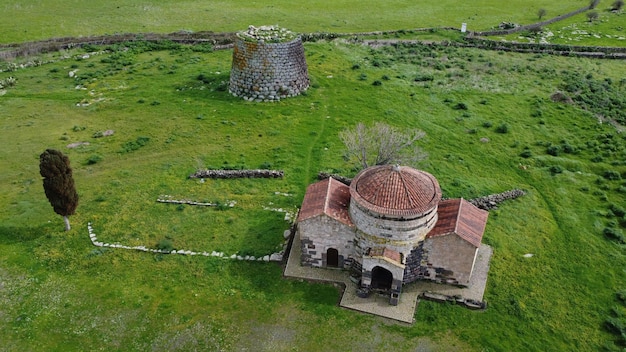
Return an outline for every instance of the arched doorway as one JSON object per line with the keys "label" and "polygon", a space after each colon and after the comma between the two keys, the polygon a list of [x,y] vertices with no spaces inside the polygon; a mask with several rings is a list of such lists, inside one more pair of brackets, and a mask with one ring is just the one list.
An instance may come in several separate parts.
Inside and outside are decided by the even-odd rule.
{"label": "arched doorway", "polygon": [[390,290],[392,285],[393,279],[393,274],[388,270],[379,266],[377,266],[372,269],[372,273],[371,286],[373,289]]}
{"label": "arched doorway", "polygon": [[326,266],[329,267],[335,267],[335,268],[339,266],[339,259],[338,250],[334,248],[328,248],[326,255]]}

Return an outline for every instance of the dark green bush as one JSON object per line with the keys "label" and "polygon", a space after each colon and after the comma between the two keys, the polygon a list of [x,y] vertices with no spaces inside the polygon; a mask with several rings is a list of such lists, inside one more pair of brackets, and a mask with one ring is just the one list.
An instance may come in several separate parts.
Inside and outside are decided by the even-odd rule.
{"label": "dark green bush", "polygon": [[509,125],[505,123],[503,123],[497,127],[495,131],[498,133],[504,134],[509,132]]}
{"label": "dark green bush", "polygon": [[626,210],[620,206],[619,206],[615,204],[611,204],[609,207],[609,210],[616,216],[621,218],[622,217],[626,216]]}
{"label": "dark green bush", "polygon": [[605,237],[610,240],[616,241],[620,243],[624,243],[626,240],[621,230],[611,227],[605,227],[602,232]]}
{"label": "dark green bush", "polygon": [[558,156],[561,152],[561,147],[557,145],[550,145],[547,149],[546,151],[549,155]]}
{"label": "dark green bush", "polygon": [[468,110],[468,108],[467,104],[463,103],[464,102],[459,102],[453,106],[453,109],[458,110]]}
{"label": "dark green bush", "polygon": [[158,242],[156,245],[157,249],[165,251],[170,252],[174,249],[172,240],[166,238],[158,241]]}
{"label": "dark green bush", "polygon": [[603,177],[608,180],[620,180],[621,178],[621,176],[619,172],[614,170],[607,170],[603,173]]}
{"label": "dark green bush", "polygon": [[149,137],[138,137],[136,140],[127,142],[122,145],[122,152],[131,152],[139,149],[147,144],[150,139]]}
{"label": "dark green bush", "polygon": [[415,82],[425,82],[432,81],[434,80],[434,76],[429,74],[418,74],[414,79]]}
{"label": "dark green bush", "polygon": [[103,160],[103,158],[101,155],[97,154],[93,154],[87,159],[86,164],[88,165],[92,165],[97,163]]}
{"label": "dark green bush", "polygon": [[530,150],[526,149],[527,150],[522,151],[522,153],[520,153],[520,156],[524,158],[528,158],[532,157],[532,152]]}
{"label": "dark green bush", "polygon": [[552,165],[554,166],[550,166],[549,170],[552,175],[554,175],[559,174],[563,172],[563,168],[561,166],[557,165]]}

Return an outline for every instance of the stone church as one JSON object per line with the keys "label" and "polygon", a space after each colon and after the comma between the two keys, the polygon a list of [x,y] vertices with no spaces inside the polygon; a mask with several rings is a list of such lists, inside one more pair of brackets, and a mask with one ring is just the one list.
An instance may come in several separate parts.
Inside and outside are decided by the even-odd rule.
{"label": "stone church", "polygon": [[297,228],[301,242],[301,265],[306,266],[351,270],[356,277],[360,276],[360,295],[366,296],[371,291],[384,292],[390,294],[390,304],[397,305],[403,285],[419,280],[430,280],[440,283],[462,286],[469,285],[489,212],[480,209],[463,199],[441,199],[441,189],[435,177],[429,173],[406,166],[382,165],[364,169],[354,178],[349,187],[331,177],[308,186],[297,220]]}

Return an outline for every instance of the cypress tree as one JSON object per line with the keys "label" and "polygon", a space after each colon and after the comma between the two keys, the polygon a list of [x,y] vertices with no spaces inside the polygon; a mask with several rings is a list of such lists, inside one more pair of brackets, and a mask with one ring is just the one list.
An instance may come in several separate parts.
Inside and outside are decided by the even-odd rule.
{"label": "cypress tree", "polygon": [[73,215],[78,205],[78,195],[76,191],[71,168],[69,158],[59,151],[51,149],[48,149],[40,155],[40,173],[43,178],[43,184],[45,193],[55,212],[63,217],[66,231],[70,231],[70,225],[68,216]]}

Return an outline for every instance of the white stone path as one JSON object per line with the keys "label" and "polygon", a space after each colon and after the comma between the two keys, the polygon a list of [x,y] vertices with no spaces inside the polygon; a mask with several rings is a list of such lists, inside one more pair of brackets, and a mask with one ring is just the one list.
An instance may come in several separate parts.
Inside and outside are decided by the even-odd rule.
{"label": "white stone path", "polygon": [[[215,257],[223,259],[227,259],[245,261],[250,261],[279,262],[283,260],[284,251],[273,253],[261,257],[249,256],[250,255],[243,256],[235,254],[228,255],[222,252],[211,251],[211,252],[202,251],[202,252],[180,249],[171,251],[160,249],[150,248],[143,246],[129,246],[116,243],[110,243],[99,241],[96,234],[94,232],[91,222],[88,222],[88,228],[89,236],[92,244],[98,247],[112,248],[116,248],[154,253],[167,254],[174,254],[196,256]],[[288,233],[290,230],[286,230]]]}

